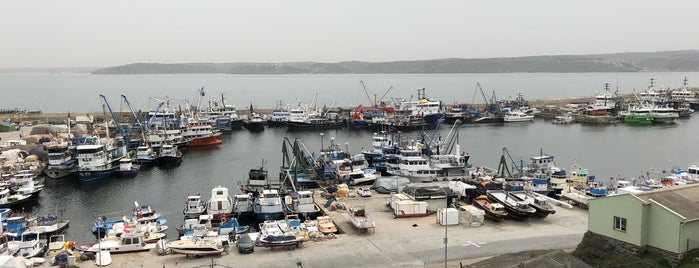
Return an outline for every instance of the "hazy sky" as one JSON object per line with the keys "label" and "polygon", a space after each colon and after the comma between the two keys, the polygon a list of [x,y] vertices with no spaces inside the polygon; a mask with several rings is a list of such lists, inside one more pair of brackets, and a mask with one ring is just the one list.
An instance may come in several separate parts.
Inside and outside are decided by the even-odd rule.
{"label": "hazy sky", "polygon": [[277,62],[300,61],[335,62],[351,60],[371,61],[413,60],[443,58],[473,58],[496,57],[699,49],[699,1],[616,1],[604,0],[502,1],[490,0],[430,1],[335,1],[331,0],[263,1],[199,1],[143,0],[133,1],[9,0],[0,2],[0,67],[36,67],[111,66],[139,62],[177,63],[192,62]]}

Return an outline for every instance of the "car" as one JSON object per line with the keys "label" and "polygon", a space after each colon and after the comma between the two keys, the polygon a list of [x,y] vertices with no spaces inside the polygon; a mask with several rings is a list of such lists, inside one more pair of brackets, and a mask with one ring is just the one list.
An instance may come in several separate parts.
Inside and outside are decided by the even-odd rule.
{"label": "car", "polygon": [[235,242],[239,253],[253,253],[255,244],[254,242],[248,234],[239,234]]}
{"label": "car", "polygon": [[366,197],[370,197],[372,194],[371,189],[368,187],[360,187],[357,189],[357,193],[359,196]]}

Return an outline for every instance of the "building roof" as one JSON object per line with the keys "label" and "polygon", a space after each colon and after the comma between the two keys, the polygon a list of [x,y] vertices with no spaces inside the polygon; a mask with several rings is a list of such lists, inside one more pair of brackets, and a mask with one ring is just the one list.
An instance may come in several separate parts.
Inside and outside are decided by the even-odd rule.
{"label": "building roof", "polygon": [[657,190],[636,194],[633,195],[647,202],[652,199],[654,201],[666,207],[690,221],[695,220],[699,220],[699,184],[693,184],[685,186],[675,187],[665,189]]}

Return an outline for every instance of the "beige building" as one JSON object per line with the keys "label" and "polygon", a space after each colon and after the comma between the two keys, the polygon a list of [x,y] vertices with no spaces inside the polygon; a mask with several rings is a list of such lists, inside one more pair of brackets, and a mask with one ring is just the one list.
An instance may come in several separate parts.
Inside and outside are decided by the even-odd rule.
{"label": "beige building", "polygon": [[699,248],[699,184],[685,186],[638,193],[624,194],[592,199],[589,203],[589,216],[588,227],[589,231],[626,243],[626,248],[638,253],[648,250],[676,259],[681,259],[684,254]]}

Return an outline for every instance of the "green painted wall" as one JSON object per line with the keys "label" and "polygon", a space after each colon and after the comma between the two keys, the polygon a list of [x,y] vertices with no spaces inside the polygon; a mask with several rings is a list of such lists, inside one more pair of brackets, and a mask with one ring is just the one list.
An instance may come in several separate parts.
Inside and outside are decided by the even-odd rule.
{"label": "green painted wall", "polygon": [[[627,194],[613,196],[593,199],[588,202],[589,212],[588,229],[593,232],[623,241],[639,246],[644,245],[643,237],[644,217],[644,211],[648,206],[643,206],[643,202],[634,196]],[[614,229],[614,216],[625,218],[627,221],[626,232],[618,231]]]}
{"label": "green painted wall", "polygon": [[[685,252],[699,247],[699,221],[695,221],[687,223],[681,227],[679,246],[681,252]],[[692,240],[688,246],[687,239]]]}
{"label": "green painted wall", "polygon": [[679,216],[671,212],[654,202],[650,202],[650,205],[647,210],[647,228],[645,228],[646,245],[666,250],[671,252],[678,253],[680,252],[680,223],[683,219]]}

